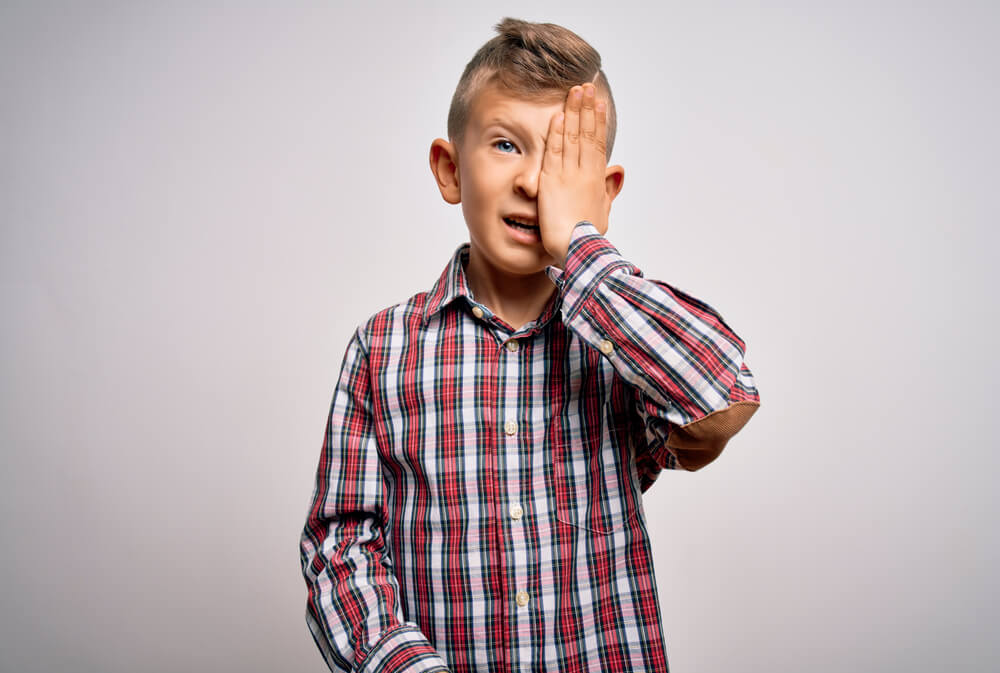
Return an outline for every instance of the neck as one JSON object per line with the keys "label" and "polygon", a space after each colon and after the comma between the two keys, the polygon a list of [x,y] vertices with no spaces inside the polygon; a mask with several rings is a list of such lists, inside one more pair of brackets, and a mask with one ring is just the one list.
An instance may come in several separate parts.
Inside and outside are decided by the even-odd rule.
{"label": "neck", "polygon": [[474,247],[470,252],[465,272],[472,293],[477,301],[489,307],[491,311],[516,330],[539,316],[555,290],[555,286],[544,271],[528,275],[517,275],[507,274],[484,263]]}

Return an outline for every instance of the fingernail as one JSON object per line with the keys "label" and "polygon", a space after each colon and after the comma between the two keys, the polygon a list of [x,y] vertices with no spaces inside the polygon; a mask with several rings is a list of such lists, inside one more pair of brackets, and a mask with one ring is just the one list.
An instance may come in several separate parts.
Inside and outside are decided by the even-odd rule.
{"label": "fingernail", "polygon": [[606,107],[606,105],[604,102],[600,102],[596,104],[596,110],[599,112],[604,112]]}

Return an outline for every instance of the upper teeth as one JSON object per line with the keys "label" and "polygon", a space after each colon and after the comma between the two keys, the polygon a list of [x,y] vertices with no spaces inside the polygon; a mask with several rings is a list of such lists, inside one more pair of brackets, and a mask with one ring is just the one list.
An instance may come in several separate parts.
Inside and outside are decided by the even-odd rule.
{"label": "upper teeth", "polygon": [[526,226],[534,226],[534,222],[526,222],[513,217],[509,217],[505,219],[509,220],[507,221],[513,222]]}

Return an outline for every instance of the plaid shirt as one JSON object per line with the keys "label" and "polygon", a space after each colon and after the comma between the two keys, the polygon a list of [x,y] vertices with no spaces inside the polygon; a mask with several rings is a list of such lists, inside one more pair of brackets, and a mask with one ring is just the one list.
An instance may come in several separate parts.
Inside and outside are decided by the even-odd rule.
{"label": "plaid shirt", "polygon": [[469,244],[460,247],[432,289],[374,315],[352,335],[334,393],[312,501],[299,549],[308,592],[307,623],[331,670],[364,672],[667,671],[651,552],[641,497],[663,468],[697,469],[713,460],[760,405],[752,374],[743,362],[745,345],[712,307],[665,283],[646,279],[588,221],[576,225],[564,269],[546,268],[558,288],[538,318],[515,330],[472,297],[464,273]]}

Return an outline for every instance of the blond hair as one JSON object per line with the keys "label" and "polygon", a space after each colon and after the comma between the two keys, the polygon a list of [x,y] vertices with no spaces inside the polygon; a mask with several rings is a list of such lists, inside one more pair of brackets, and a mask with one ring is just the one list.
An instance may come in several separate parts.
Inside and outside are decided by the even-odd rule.
{"label": "blond hair", "polygon": [[551,23],[534,23],[507,17],[495,26],[498,35],[484,44],[467,64],[452,98],[448,116],[448,134],[452,142],[459,143],[463,136],[475,95],[486,85],[493,84],[514,95],[541,102],[553,102],[564,99],[570,87],[587,82],[595,83],[598,97],[607,99],[607,157],[611,156],[616,130],[616,110],[609,83],[602,69],[600,54],[584,40],[570,30]]}

